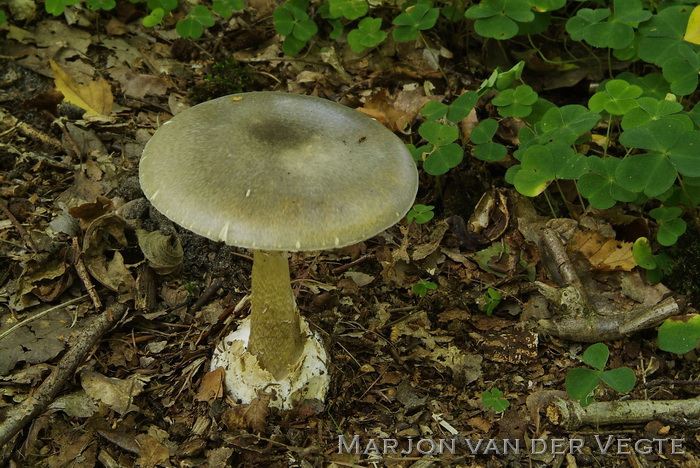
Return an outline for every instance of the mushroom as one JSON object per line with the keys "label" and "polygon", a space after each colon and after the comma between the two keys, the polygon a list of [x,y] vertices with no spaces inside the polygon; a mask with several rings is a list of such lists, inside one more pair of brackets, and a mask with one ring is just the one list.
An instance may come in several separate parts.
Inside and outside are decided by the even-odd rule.
{"label": "mushroom", "polygon": [[273,383],[276,395],[270,404],[287,409],[304,398],[324,398],[329,380],[326,365],[326,354],[318,336],[299,315],[290,283],[288,252],[325,250],[347,246],[372,237],[401,220],[414,201],[418,185],[417,167],[402,141],[380,123],[352,109],[324,99],[281,92],[254,92],[225,96],[192,107],[163,124],[146,145],[140,163],[140,181],[142,189],[155,208],[176,223],[207,238],[254,251],[249,317],[215,349],[211,369],[224,366],[226,387],[235,400],[245,403],[256,397],[258,391]]}

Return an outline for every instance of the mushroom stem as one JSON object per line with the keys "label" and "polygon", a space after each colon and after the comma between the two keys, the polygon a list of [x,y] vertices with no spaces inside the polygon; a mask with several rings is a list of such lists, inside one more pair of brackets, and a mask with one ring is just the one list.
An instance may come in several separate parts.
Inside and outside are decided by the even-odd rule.
{"label": "mushroom stem", "polygon": [[305,341],[300,328],[300,317],[291,287],[287,251],[253,250],[254,260],[252,274],[251,303],[251,328],[248,349],[257,359],[261,368],[267,370],[279,381],[288,375],[290,367],[296,364],[302,353]]}

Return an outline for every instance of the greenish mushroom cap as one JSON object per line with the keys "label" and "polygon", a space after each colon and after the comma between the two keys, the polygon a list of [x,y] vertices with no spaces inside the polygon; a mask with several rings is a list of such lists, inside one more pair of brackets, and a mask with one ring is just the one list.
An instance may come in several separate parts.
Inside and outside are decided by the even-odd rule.
{"label": "greenish mushroom cap", "polygon": [[225,96],[195,106],[175,116],[158,130],[145,147],[140,164],[140,184],[146,196],[156,208],[172,220],[198,234],[232,245],[254,249],[300,251],[342,247],[370,238],[399,221],[412,206],[418,187],[418,176],[415,163],[402,141],[380,123],[352,109],[324,99],[281,92],[256,92]]}

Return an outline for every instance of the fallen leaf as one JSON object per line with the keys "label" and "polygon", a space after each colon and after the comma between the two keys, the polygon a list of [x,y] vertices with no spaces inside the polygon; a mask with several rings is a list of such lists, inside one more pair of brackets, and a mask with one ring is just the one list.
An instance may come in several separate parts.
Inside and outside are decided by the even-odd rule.
{"label": "fallen leaf", "polygon": [[196,398],[199,401],[203,401],[210,402],[223,396],[224,368],[220,367],[206,374],[205,374],[200,385]]}
{"label": "fallen leaf", "polygon": [[88,396],[97,401],[101,401],[117,412],[122,415],[132,411],[137,411],[140,409],[133,402],[134,397],[141,393],[144,387],[144,383],[142,379],[137,376],[130,377],[126,379],[111,378],[87,369],[80,372],[81,384]]}
{"label": "fallen leaf", "polygon": [[263,432],[265,429],[265,422],[269,412],[270,395],[262,394],[264,395],[254,398],[244,411],[243,416],[248,426],[256,432]]}
{"label": "fallen leaf", "polygon": [[113,97],[110,85],[104,78],[100,77],[98,79],[87,84],[80,84],[69,74],[54,61],[50,58],[50,65],[54,72],[54,80],[56,88],[64,95],[64,101],[71,103],[83,109],[90,114],[110,115],[113,103]]}
{"label": "fallen leaf", "polygon": [[613,271],[617,270],[630,271],[637,266],[632,253],[632,243],[620,241],[612,238],[607,238],[595,231],[586,231],[588,232],[577,231],[570,240],[567,246],[567,250],[580,252],[587,258],[591,265],[593,270],[600,271]]}
{"label": "fallen leaf", "polygon": [[135,438],[139,446],[139,457],[137,461],[137,465],[143,468],[154,468],[157,466],[162,466],[169,463],[170,451],[165,445],[149,434],[140,434]]}
{"label": "fallen leaf", "polygon": [[688,42],[695,44],[700,44],[700,6],[696,6],[691,13],[683,39]]}

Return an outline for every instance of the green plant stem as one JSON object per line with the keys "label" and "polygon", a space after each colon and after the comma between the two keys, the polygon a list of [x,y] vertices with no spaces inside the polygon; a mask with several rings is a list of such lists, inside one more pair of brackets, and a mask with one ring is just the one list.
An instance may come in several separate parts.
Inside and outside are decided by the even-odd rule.
{"label": "green plant stem", "polygon": [[559,179],[555,179],[555,183],[559,191],[562,200],[566,206],[569,213],[574,219],[578,219],[578,216],[574,213],[573,209],[573,205],[567,200],[564,194],[561,186],[559,182]]}
{"label": "green plant stem", "polygon": [[443,78],[447,82],[449,81],[446,74],[440,64],[439,59],[434,53],[432,49],[428,44],[426,39],[425,38],[422,33],[419,33],[419,37],[420,37],[425,47],[434,59],[438,69]]}
{"label": "green plant stem", "polygon": [[610,145],[611,132],[612,122],[612,117],[608,118],[608,123],[606,131],[606,139],[604,149],[603,158],[606,158],[607,156],[608,149]]}
{"label": "green plant stem", "polygon": [[551,202],[551,200],[546,190],[543,193],[544,196],[548,204],[552,214],[553,218],[557,218],[558,217]]}
{"label": "green plant stem", "polygon": [[[682,191],[686,198],[693,204],[693,200],[688,192],[684,183],[681,176],[678,174],[677,178]],[[695,206],[693,210],[693,219],[697,230],[700,231],[700,216],[698,212],[699,207]]]}
{"label": "green plant stem", "polygon": [[536,51],[539,56],[545,63],[553,65],[558,65],[581,62],[584,59],[576,59],[561,61],[553,61],[545,57],[541,51],[534,43],[531,36],[528,33],[527,37],[530,44],[532,48]]}

